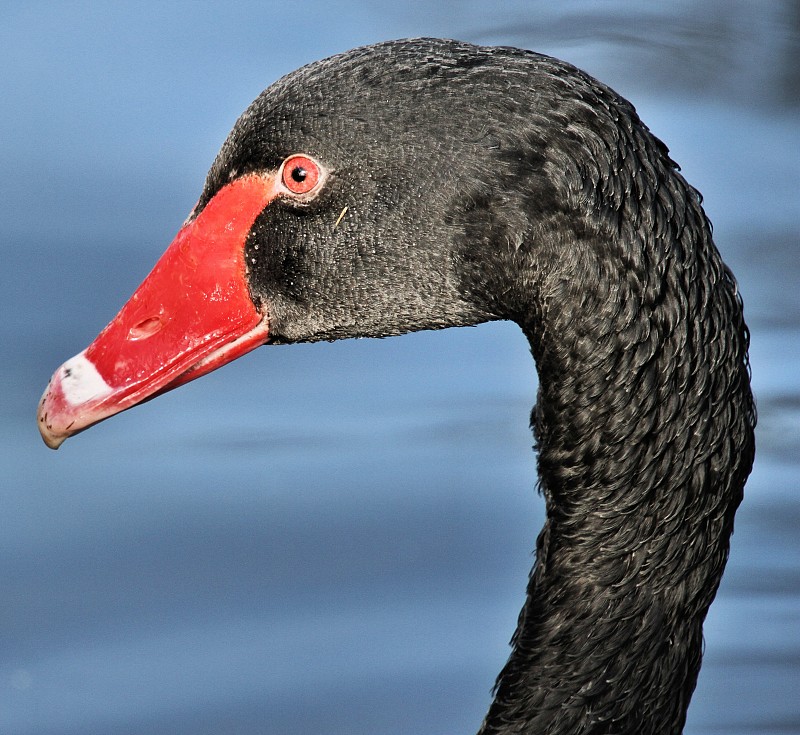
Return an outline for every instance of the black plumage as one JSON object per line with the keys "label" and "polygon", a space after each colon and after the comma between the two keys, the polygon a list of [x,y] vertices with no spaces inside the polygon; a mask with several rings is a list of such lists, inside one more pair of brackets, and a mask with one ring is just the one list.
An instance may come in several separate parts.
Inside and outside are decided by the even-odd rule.
{"label": "black plumage", "polygon": [[[496,696],[481,733],[679,733],[700,667],[703,622],[724,570],[735,513],[753,460],[755,412],[749,386],[748,337],[735,280],[715,248],[700,196],[682,177],[664,145],[649,132],[627,101],[571,65],[531,52],[435,40],[414,40],[376,45],[310,65],[286,77],[263,93],[238,122],[211,170],[204,194],[205,201],[232,175],[274,166],[295,150],[313,154],[332,171],[324,192],[311,204],[279,203],[260,218],[247,243],[253,298],[268,303],[275,342],[386,335],[500,319],[516,320],[531,343],[541,386],[532,419],[547,515],[510,659],[497,680]],[[333,222],[346,205],[346,215],[334,230]]]}
{"label": "black plumage", "polygon": [[631,105],[605,86],[564,62],[526,51],[424,39],[377,44],[309,65],[285,77],[264,92],[241,117],[211,168],[195,217],[225,184],[248,173],[274,171],[291,153],[311,156],[324,168],[324,183],[313,197],[278,197],[257,218],[244,246],[252,301],[267,310],[272,343],[391,335],[509,318],[520,325],[530,344],[541,381],[532,419],[547,515],[509,660],[496,682],[496,696],[480,733],[662,735],[681,732],[701,662],[702,624],[724,571],[736,509],[753,462],[755,412],[749,384],[748,336],[735,279],[719,257],[698,193],[683,179],[664,145],[645,128]]}

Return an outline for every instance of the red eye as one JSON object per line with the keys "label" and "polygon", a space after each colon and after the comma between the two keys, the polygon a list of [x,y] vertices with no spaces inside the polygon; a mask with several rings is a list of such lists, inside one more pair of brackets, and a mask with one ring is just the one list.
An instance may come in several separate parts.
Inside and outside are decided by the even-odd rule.
{"label": "red eye", "polygon": [[291,193],[300,195],[309,193],[318,185],[321,175],[319,165],[312,159],[304,155],[293,155],[285,159],[282,168],[282,183]]}

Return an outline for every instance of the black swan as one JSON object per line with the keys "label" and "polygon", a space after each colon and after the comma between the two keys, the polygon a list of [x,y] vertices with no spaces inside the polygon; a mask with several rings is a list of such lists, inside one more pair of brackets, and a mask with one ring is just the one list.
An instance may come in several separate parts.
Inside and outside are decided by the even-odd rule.
{"label": "black swan", "polygon": [[735,279],[716,249],[700,198],[628,102],[578,69],[553,58],[518,49],[478,47],[454,41],[419,39],[377,44],[314,63],[284,77],[260,95],[238,121],[213,164],[198,203],[161,260],[117,316],[87,349],[56,370],[39,406],[39,430],[50,447],[100,420],[206,373],[258,345],[397,334],[505,319],[516,321],[529,340],[541,383],[532,417],[546,517],[517,630],[481,733],[667,734],[681,732],[701,662],[703,622],[724,571],[736,511],[754,456],[755,409],[749,385],[748,336]]}

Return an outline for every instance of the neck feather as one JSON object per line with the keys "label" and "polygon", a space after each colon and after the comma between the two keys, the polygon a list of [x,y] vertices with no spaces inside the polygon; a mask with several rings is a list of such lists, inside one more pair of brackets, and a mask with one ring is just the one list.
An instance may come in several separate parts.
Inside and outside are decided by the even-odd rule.
{"label": "neck feather", "polygon": [[[553,230],[526,253],[524,245],[512,254],[508,310],[529,337],[540,378],[539,398],[531,419],[537,442],[540,485],[547,504],[547,521],[537,541],[537,555],[509,661],[497,680],[495,700],[480,733],[627,733],[639,735],[681,733],[701,662],[702,624],[724,571],[735,514],[753,458],[754,413],[747,361],[748,338],[734,279],[719,257],[697,194],[667,165],[642,169],[654,182],[639,182],[621,166],[616,174],[629,177],[626,197],[606,179],[588,188],[592,219],[574,212],[552,213]],[[658,159],[657,144],[647,137],[640,144]]]}

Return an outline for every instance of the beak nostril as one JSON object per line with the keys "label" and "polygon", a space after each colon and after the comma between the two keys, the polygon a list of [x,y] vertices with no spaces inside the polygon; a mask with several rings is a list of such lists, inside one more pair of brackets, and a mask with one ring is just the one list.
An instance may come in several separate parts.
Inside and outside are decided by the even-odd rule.
{"label": "beak nostril", "polygon": [[160,316],[154,316],[143,320],[139,323],[131,328],[127,337],[133,341],[146,339],[152,336],[161,330],[164,324]]}

